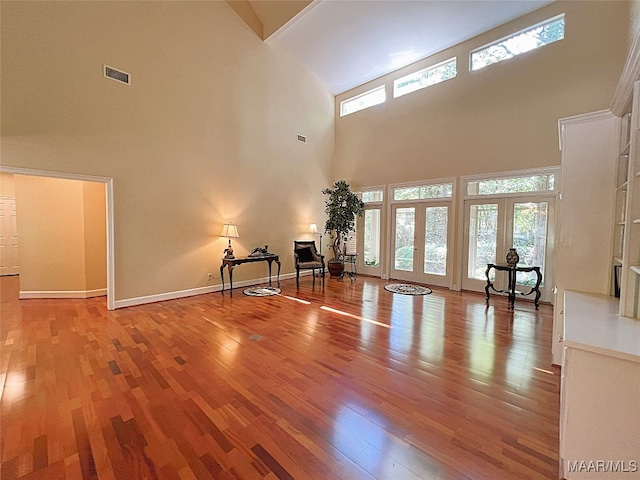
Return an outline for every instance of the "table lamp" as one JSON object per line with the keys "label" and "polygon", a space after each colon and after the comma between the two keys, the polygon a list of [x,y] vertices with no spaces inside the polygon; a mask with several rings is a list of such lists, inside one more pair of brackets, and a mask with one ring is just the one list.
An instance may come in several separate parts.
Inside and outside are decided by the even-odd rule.
{"label": "table lamp", "polygon": [[308,229],[308,233],[316,234],[319,235],[319,243],[320,247],[319,252],[321,255],[322,251],[322,236],[321,232],[318,231],[317,226],[315,223],[311,223]]}
{"label": "table lamp", "polygon": [[222,237],[227,237],[229,240],[228,247],[224,250],[225,256],[224,258],[231,259],[235,258],[233,252],[233,250],[231,242],[231,238],[239,238],[238,230],[236,225],[230,223],[226,223],[223,227],[222,231],[220,235]]}

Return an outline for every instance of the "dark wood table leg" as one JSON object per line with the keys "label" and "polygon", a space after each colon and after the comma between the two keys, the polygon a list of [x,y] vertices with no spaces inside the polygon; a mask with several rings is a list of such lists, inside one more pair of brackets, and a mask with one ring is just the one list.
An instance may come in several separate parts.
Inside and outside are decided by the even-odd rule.
{"label": "dark wood table leg", "polygon": [[513,311],[514,307],[515,300],[516,294],[516,271],[514,268],[509,270],[509,299],[510,307]]}
{"label": "dark wood table leg", "polygon": [[269,270],[269,286],[272,286],[272,262],[276,261],[278,265],[278,286],[280,286],[279,276],[280,274],[281,264],[277,255],[273,254],[268,254],[266,255],[253,256],[234,258],[230,258],[226,257],[222,259],[222,264],[220,267],[221,280],[222,284],[221,292],[223,293],[225,288],[224,281],[224,268],[227,267],[229,275],[229,284],[230,296],[233,296],[233,271],[237,265],[248,263],[267,261]]}
{"label": "dark wood table leg", "polygon": [[542,275],[539,268],[536,268],[535,271],[537,275],[537,281],[534,290],[536,292],[535,301],[534,299],[535,308],[538,309],[539,305],[539,301],[541,294],[539,288],[540,285],[542,280]]}
{"label": "dark wood table leg", "polygon": [[489,274],[492,267],[488,266],[485,272],[485,273],[487,280],[487,284],[485,287],[486,298],[486,302],[488,303],[490,298],[490,291],[489,291],[492,285]]}
{"label": "dark wood table leg", "polygon": [[233,281],[232,279],[234,266],[230,265],[228,265],[229,276],[230,290],[230,296],[232,296],[233,292]]}

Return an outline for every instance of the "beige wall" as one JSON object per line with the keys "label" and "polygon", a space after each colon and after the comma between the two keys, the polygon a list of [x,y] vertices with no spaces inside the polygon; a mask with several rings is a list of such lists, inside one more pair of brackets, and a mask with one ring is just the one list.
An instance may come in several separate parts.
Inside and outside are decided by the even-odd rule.
{"label": "beige wall", "polygon": [[[337,97],[335,103],[382,84],[387,85],[387,103],[338,119],[336,127],[335,177],[350,181],[358,187],[559,165],[557,122],[559,118],[608,108],[623,66],[628,48],[630,4],[626,2],[557,2],[394,74],[382,78]],[[564,12],[566,16],[565,39],[515,58],[472,72],[467,71],[469,51]],[[458,58],[458,74],[456,78],[396,99],[392,98],[393,79],[454,56]]]}
{"label": "beige wall", "polygon": [[9,197],[15,197],[14,177],[13,174],[6,173],[4,172],[0,172],[0,196]]}
{"label": "beige wall", "polygon": [[289,21],[312,3],[311,0],[289,0],[285,1],[275,0],[248,0],[251,6],[261,20],[263,27],[263,38],[268,38],[282,27]]}
{"label": "beige wall", "polygon": [[106,289],[106,239],[105,188],[103,184],[61,179],[15,175],[15,184],[20,264],[20,292],[76,292],[82,298],[88,291]]}
{"label": "beige wall", "polygon": [[[292,240],[307,237],[304,231],[309,222],[324,223],[321,189],[330,184],[334,137],[334,102],[327,90],[289,55],[260,41],[225,2],[1,2],[2,163],[9,166],[110,177],[114,179],[115,300],[202,287],[220,282],[207,282],[208,271],[217,274],[226,240],[218,236],[224,221],[237,223],[241,237],[233,242],[238,255],[245,254],[256,245],[270,244],[270,250],[281,254],[284,273],[293,271]],[[133,84],[125,86],[102,76],[103,63],[130,73]],[[266,265],[258,264],[235,269],[234,280],[266,276]],[[307,134],[307,144],[296,142],[296,133]]]}
{"label": "beige wall", "polygon": [[86,290],[91,291],[106,289],[107,283],[106,211],[105,184],[93,182],[82,182],[83,189],[82,193],[84,234]]}
{"label": "beige wall", "polygon": [[256,14],[250,3],[246,0],[225,0],[228,4],[258,36],[258,37],[262,39],[264,38],[263,34],[264,28],[260,19]]}

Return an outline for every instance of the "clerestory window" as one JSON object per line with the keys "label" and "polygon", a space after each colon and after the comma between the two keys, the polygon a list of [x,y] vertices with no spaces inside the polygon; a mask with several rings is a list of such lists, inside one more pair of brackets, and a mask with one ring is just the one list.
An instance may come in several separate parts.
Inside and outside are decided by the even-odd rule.
{"label": "clerestory window", "polygon": [[457,66],[456,57],[446,61],[411,74],[400,78],[394,81],[394,98],[434,85],[455,77],[457,74]]}
{"label": "clerestory window", "polygon": [[564,38],[565,16],[563,14],[502,39],[491,44],[472,51],[470,56],[471,70],[477,70],[487,66],[513,57],[563,39]]}
{"label": "clerestory window", "polygon": [[340,117],[345,116],[356,112],[385,102],[386,96],[385,86],[384,85],[354,97],[345,100],[340,103]]}

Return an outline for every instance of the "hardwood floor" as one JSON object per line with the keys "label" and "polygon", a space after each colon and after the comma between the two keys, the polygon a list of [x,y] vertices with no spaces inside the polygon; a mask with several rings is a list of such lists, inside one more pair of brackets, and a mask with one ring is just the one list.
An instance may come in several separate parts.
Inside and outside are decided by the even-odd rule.
{"label": "hardwood floor", "polygon": [[294,280],[283,280],[281,296],[252,298],[235,289],[233,298],[217,293],[107,312],[104,298],[81,300],[17,300],[18,277],[1,277],[1,479],[276,479],[550,479],[558,477],[559,372],[551,366],[552,307],[543,304],[537,312],[531,303],[518,300],[514,312],[507,309],[507,298],[493,296],[487,308],[483,295],[436,289],[428,296],[405,296],[384,291],[385,281],[361,276],[355,282],[328,280],[325,287],[304,276],[297,291]]}

